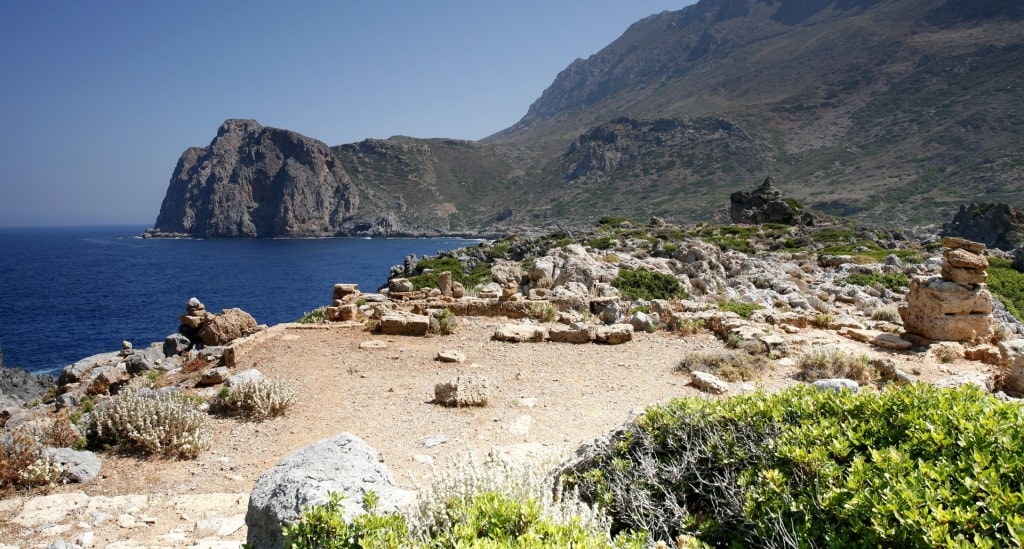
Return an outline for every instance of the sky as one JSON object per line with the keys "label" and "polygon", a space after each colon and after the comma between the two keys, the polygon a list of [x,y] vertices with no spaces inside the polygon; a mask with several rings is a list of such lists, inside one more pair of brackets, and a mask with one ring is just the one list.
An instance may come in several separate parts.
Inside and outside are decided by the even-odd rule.
{"label": "sky", "polygon": [[559,73],[575,59],[589,57],[620,36],[635,20],[666,10],[678,10],[694,0],[528,0],[497,2],[474,0],[334,1],[178,0],[172,2],[43,0],[2,3],[0,16],[0,226],[153,225],[177,160],[187,147],[208,145],[225,118],[252,118],[264,125],[289,129],[334,145],[397,135],[479,140],[516,123]]}

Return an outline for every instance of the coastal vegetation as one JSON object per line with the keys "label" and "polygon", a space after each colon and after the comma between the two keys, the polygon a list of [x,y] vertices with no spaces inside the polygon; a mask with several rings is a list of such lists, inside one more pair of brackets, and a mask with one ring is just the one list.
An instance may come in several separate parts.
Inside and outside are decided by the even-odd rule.
{"label": "coastal vegetation", "polygon": [[414,509],[403,514],[375,512],[372,493],[363,504],[368,513],[348,523],[342,518],[336,495],[325,505],[306,508],[300,521],[284,529],[290,547],[646,547],[657,541],[659,547],[755,546],[803,546],[998,547],[1019,545],[1024,537],[1024,504],[1017,479],[1024,477],[1024,461],[1016,455],[1024,435],[1016,426],[1024,413],[1017,404],[1002,402],[970,385],[947,391],[925,384],[891,387],[881,392],[819,391],[804,385],[773,394],[760,392],[723,399],[682,398],[649,407],[605,445],[562,472],[560,489],[553,491],[540,478],[519,476],[518,482],[499,484],[449,471],[435,477],[435,486],[423,493]]}

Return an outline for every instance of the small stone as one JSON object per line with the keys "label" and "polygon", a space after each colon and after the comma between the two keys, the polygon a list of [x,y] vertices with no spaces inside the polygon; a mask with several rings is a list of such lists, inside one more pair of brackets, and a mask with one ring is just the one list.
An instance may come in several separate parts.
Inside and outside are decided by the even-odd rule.
{"label": "small stone", "polygon": [[729,390],[729,385],[718,377],[706,372],[694,371],[691,374],[691,385],[700,390],[714,394],[723,394]]}
{"label": "small stone", "polygon": [[954,249],[963,249],[973,253],[980,254],[987,248],[985,244],[958,237],[947,236],[942,238],[941,242],[944,247]]}
{"label": "small stone", "polygon": [[448,439],[445,435],[441,434],[436,434],[427,437],[423,439],[422,443],[423,447],[427,448],[431,448],[446,443]]}
{"label": "small stone", "polygon": [[226,367],[218,367],[210,370],[203,374],[200,381],[200,385],[216,385],[225,382],[230,376],[230,370]]}
{"label": "small stone", "polygon": [[486,378],[478,376],[461,376],[452,381],[435,385],[435,402],[444,406],[454,407],[475,406],[484,406],[488,403],[490,390],[489,382]]}
{"label": "small stone", "polygon": [[443,350],[443,351],[438,352],[436,359],[442,362],[453,363],[463,363],[466,359],[465,354],[458,350]]}
{"label": "small stone", "polygon": [[853,380],[840,378],[835,378],[831,379],[823,379],[813,382],[813,386],[820,391],[824,391],[829,390],[835,392],[839,392],[846,390],[856,393],[859,389],[859,386],[857,382]]}
{"label": "small stone", "polygon": [[359,344],[359,349],[370,350],[379,349],[383,349],[387,348],[387,343],[383,341],[377,340],[367,340],[369,341],[364,341]]}

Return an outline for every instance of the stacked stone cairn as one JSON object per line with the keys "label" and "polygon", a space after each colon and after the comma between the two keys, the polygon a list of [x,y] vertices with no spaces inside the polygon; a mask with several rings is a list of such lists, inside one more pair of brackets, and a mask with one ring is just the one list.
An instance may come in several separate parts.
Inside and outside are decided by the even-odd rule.
{"label": "stacked stone cairn", "polygon": [[970,342],[986,340],[993,335],[992,296],[986,285],[988,261],[982,253],[985,248],[984,244],[956,237],[944,237],[941,242],[945,248],[940,276],[916,277],[912,280],[906,305],[899,308],[906,332],[932,340]]}
{"label": "stacked stone cairn", "polygon": [[332,296],[332,306],[326,308],[326,318],[331,321],[346,321],[355,320],[360,312],[356,301],[360,295],[360,291],[357,288],[357,284],[347,283],[339,283],[334,285]]}

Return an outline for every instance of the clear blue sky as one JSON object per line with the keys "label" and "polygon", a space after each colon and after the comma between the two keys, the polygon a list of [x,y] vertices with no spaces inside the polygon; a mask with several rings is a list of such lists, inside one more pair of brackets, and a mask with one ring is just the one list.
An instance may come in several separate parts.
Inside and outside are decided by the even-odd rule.
{"label": "clear blue sky", "polygon": [[562,69],[575,59],[589,57],[622,34],[630,24],[653,13],[680,9],[693,0],[537,0],[494,2],[477,0],[272,2],[268,1],[41,1],[5,2],[0,9],[0,226],[126,224],[153,224],[177,159],[188,146],[206,146],[226,118],[253,118],[265,125],[290,129],[334,145],[395,135],[480,139],[515,123]]}

